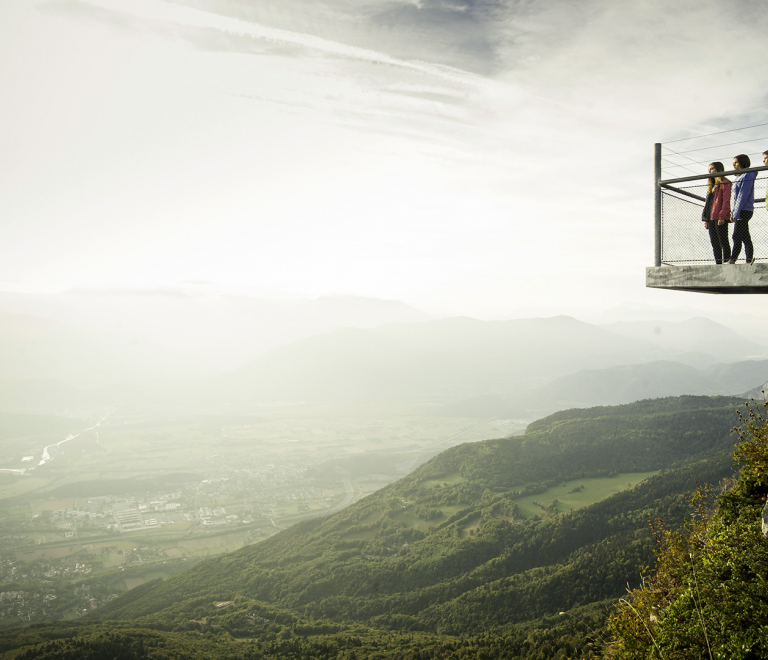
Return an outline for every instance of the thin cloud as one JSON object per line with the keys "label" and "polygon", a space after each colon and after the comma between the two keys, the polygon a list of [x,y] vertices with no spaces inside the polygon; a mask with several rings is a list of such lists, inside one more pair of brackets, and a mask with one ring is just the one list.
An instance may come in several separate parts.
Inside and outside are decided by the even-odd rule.
{"label": "thin cloud", "polygon": [[273,27],[306,32],[331,40],[384,52],[400,60],[419,60],[446,65],[486,76],[494,74],[498,69],[497,47],[502,36],[499,26],[504,22],[504,2],[499,0],[454,1],[432,0],[335,0],[321,3],[309,3],[304,0],[261,0],[257,3],[214,0],[172,0],[177,4]]}
{"label": "thin cloud", "polygon": [[[328,54],[372,63],[391,66],[463,84],[484,85],[483,79],[471,73],[454,67],[427,62],[402,60],[374,50],[348,45],[307,34],[277,28],[273,28],[233,18],[210,14],[203,11],[168,4],[154,0],[132,0],[128,2],[121,0],[64,0],[59,3],[49,3],[44,6],[49,10],[56,8],[77,17],[88,17],[125,28],[134,28],[139,25],[144,25],[155,31],[160,22],[185,28],[214,29],[237,38],[244,36],[276,43],[292,44]],[[172,28],[170,34],[178,34]]]}
{"label": "thin cloud", "polygon": [[[637,289],[652,249],[649,180],[652,141],[759,122],[764,118],[767,15],[759,4],[737,0],[727,8],[713,0],[617,2],[613,0],[188,0],[60,0],[42,7],[72,21],[33,16],[36,29],[19,47],[25,68],[5,86],[15,112],[3,137],[15,147],[7,160],[52,194],[23,197],[21,185],[5,185],[19,213],[17,248],[4,251],[4,270],[32,270],[18,255],[34,251],[39,265],[73,281],[148,282],[201,278],[224,282],[257,281],[267,289],[355,290],[392,297],[418,294],[488,307],[514,300],[564,300],[581,295],[607,298]],[[520,288],[520,270],[544,263],[570,273],[562,292],[553,292],[547,278],[535,278]],[[66,252],[50,237],[63,226],[75,237]],[[52,174],[38,166],[54,156],[59,158]],[[55,217],[47,232],[34,218]],[[66,203],[72,190],[84,201]],[[130,40],[110,29],[135,32]],[[611,273],[597,282],[590,273]],[[121,245],[114,255],[103,246]]]}
{"label": "thin cloud", "polygon": [[462,94],[452,93],[447,90],[439,90],[426,88],[422,89],[416,88],[410,89],[393,87],[382,89],[384,93],[414,98],[426,101],[436,102],[441,104],[462,105],[467,101],[466,96]]}
{"label": "thin cloud", "polygon": [[293,112],[313,113],[323,121],[346,126],[356,131],[370,129],[372,133],[397,135],[414,139],[421,145],[466,146],[467,131],[472,131],[474,107],[495,84],[465,71],[427,62],[405,61],[371,49],[363,49],[310,35],[261,25],[238,18],[218,15],[188,7],[150,0],[61,0],[40,5],[43,11],[82,20],[90,20],[119,29],[156,35],[207,52],[220,52],[293,59],[316,83],[306,79],[307,85],[288,79],[280,87],[262,88],[256,93],[225,87],[211,91],[244,100],[281,106]]}

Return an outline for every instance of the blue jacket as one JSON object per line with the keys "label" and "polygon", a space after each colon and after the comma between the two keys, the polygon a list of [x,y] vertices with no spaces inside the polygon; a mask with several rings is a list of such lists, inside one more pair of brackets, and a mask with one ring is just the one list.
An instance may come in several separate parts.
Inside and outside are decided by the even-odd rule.
{"label": "blue jacket", "polygon": [[732,186],[732,194],[733,198],[732,205],[732,215],[735,220],[739,219],[741,211],[754,211],[754,184],[757,174],[755,171],[736,176]]}

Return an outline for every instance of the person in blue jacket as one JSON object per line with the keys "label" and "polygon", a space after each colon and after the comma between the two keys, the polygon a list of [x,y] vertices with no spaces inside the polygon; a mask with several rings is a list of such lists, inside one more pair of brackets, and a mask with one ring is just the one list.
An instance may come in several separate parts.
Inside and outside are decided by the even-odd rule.
{"label": "person in blue jacket", "polygon": [[[754,185],[757,174],[756,172],[749,172],[736,176],[732,186],[731,222],[734,223],[733,247],[729,264],[734,264],[738,258],[743,244],[745,249],[746,263],[750,265],[754,260],[753,246],[748,224],[754,213]],[[743,153],[734,157],[733,162],[733,169],[737,170],[749,168],[751,163],[749,157]]]}

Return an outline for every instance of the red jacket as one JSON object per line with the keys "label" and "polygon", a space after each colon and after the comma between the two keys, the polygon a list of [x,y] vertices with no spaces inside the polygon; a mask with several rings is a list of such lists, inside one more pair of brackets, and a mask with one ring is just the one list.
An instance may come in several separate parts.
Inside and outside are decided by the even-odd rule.
{"label": "red jacket", "polygon": [[711,209],[710,216],[711,220],[716,221],[723,220],[728,221],[730,218],[731,183],[732,182],[724,180],[722,184],[714,188],[714,197]]}

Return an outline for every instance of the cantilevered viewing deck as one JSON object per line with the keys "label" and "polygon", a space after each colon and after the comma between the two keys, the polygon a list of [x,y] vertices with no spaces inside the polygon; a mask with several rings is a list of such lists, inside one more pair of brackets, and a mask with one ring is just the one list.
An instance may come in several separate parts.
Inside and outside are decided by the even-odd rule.
{"label": "cantilevered viewing deck", "polygon": [[[646,269],[646,286],[651,288],[722,294],[745,294],[768,293],[768,212],[765,199],[768,185],[768,166],[763,165],[762,151],[768,149],[768,137],[757,140],[745,140],[741,143],[730,141],[723,144],[676,151],[660,144],[655,144],[655,265]],[[737,176],[751,172],[757,173],[754,185],[754,214],[749,221],[749,228],[754,249],[753,263],[747,263],[743,247],[735,264],[717,264],[709,232],[701,218],[707,198],[708,164],[715,161],[722,162],[727,171],[717,173],[733,182]],[[753,166],[737,170],[732,169],[733,158],[736,153],[747,153]],[[673,168],[684,169],[692,175],[662,178],[663,169],[668,171]],[[734,223],[728,223],[729,246],[733,244]]]}
{"label": "cantilevered viewing deck", "polygon": [[752,264],[722,265],[666,265],[646,268],[646,287],[708,293],[729,294],[768,293],[768,263],[756,263]]}

